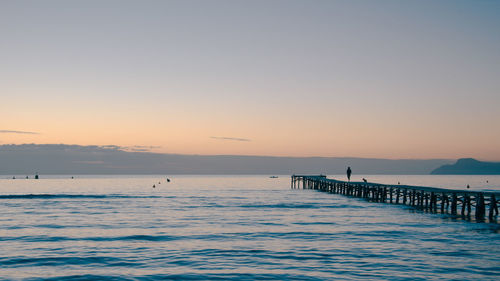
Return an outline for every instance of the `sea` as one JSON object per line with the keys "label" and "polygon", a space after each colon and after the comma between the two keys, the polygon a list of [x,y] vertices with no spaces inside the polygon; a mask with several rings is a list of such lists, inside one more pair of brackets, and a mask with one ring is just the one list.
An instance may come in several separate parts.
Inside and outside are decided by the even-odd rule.
{"label": "sea", "polygon": [[[460,219],[449,215],[425,213],[406,206],[369,202],[362,199],[316,191],[290,188],[290,175],[278,175],[277,179],[264,175],[197,175],[72,175],[42,175],[38,181],[27,175],[0,176],[0,280],[500,280],[500,225],[496,223],[479,223]],[[372,182],[465,189],[468,184],[471,190],[500,190],[500,176],[445,176],[363,175]],[[330,178],[345,179],[345,175],[329,175]]]}

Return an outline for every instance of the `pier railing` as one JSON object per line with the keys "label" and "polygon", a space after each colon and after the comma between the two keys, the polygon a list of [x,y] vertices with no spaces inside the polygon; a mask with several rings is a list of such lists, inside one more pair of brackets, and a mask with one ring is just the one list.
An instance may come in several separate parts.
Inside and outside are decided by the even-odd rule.
{"label": "pier railing", "polygon": [[329,179],[324,175],[291,175],[291,188],[296,188],[311,189],[338,194],[366,199],[370,201],[394,204],[401,204],[411,206],[418,209],[434,213],[449,213],[453,215],[460,215],[469,219],[473,215],[476,221],[481,222],[485,220],[486,214],[490,222],[497,222],[500,192],[490,192],[459,190],[429,187],[402,185],[393,185],[365,182],[349,182]]}

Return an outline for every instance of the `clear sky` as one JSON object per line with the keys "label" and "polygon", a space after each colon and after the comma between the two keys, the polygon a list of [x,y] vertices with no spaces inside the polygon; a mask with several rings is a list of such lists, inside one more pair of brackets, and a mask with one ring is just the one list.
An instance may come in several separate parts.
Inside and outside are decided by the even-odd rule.
{"label": "clear sky", "polygon": [[153,146],[153,151],[170,153],[299,156],[341,156],[395,158],[453,158],[468,157],[500,161],[500,1],[294,1],[290,0],[254,1],[10,1],[0,0],[0,144],[17,143],[58,143],[88,145]]}

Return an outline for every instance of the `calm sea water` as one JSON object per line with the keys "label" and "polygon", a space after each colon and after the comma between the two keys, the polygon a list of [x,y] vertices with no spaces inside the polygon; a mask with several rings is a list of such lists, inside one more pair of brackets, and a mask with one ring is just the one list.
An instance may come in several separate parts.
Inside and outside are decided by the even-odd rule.
{"label": "calm sea water", "polygon": [[[309,190],[291,190],[289,175],[273,179],[263,176],[171,176],[172,181],[167,183],[164,176],[77,176],[74,180],[64,176],[43,177],[39,180],[0,179],[0,279],[97,280],[212,280],[217,279],[260,280],[500,280],[500,228],[498,224],[466,222],[444,215],[424,213],[402,206],[367,202],[363,200]],[[369,176],[368,181],[462,188],[469,184],[473,190],[500,190],[500,176]]]}

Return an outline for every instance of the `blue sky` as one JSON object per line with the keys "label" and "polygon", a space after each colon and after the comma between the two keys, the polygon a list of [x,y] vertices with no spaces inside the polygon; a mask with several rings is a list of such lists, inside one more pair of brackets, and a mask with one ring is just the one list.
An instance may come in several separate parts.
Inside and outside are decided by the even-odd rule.
{"label": "blue sky", "polygon": [[155,146],[159,152],[198,154],[227,154],[301,156],[345,156],[399,158],[446,158],[475,157],[487,160],[500,160],[499,106],[500,102],[500,1],[1,1],[0,6],[0,94],[0,130],[35,132],[39,134],[0,133],[0,143],[68,143],[86,145]]}

